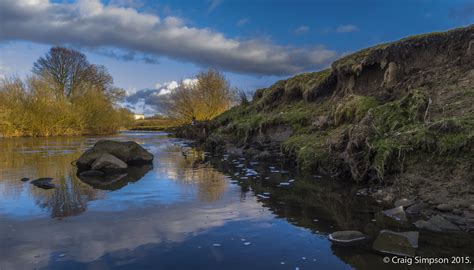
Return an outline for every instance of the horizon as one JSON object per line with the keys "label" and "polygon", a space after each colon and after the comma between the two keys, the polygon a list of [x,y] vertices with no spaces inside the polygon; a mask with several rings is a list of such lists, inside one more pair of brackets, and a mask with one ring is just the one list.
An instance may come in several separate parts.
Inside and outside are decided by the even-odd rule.
{"label": "horizon", "polygon": [[[471,25],[474,21],[474,1],[404,1],[396,3],[384,3],[373,1],[358,3],[343,1],[313,3],[309,1],[298,1],[297,5],[289,1],[272,2],[272,14],[265,12],[270,2],[226,1],[161,1],[117,0],[104,1],[92,0],[67,1],[27,0],[15,1],[1,0],[0,5],[2,12],[0,34],[0,77],[18,76],[23,78],[31,74],[33,63],[53,46],[64,46],[79,50],[85,54],[91,63],[104,65],[112,75],[116,86],[125,89],[128,95],[125,104],[137,114],[152,115],[158,113],[158,106],[150,97],[174,91],[179,81],[192,79],[197,72],[210,68],[215,68],[224,72],[232,86],[250,93],[256,89],[269,86],[278,80],[304,72],[321,70],[340,57],[364,48],[418,34],[441,31]],[[341,11],[341,3],[347,7]],[[67,26],[61,28],[59,22]]]}

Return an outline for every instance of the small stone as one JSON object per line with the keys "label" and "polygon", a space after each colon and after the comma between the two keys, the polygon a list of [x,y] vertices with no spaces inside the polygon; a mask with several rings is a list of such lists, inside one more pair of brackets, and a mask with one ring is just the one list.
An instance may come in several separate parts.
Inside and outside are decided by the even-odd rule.
{"label": "small stone", "polygon": [[38,187],[44,189],[52,189],[57,187],[54,184],[50,183],[53,179],[54,178],[39,178],[30,182],[30,183]]}
{"label": "small stone", "polygon": [[335,243],[340,244],[353,244],[361,241],[366,239],[364,238],[366,238],[364,234],[358,231],[337,231],[332,233],[328,235],[329,240]]}
{"label": "small stone", "polygon": [[394,208],[379,212],[375,215],[375,217],[378,223],[382,225],[395,226],[397,226],[405,224],[408,220],[406,216],[406,214],[402,206],[401,206]]}
{"label": "small stone", "polygon": [[244,242],[243,244],[246,246],[250,245],[252,243],[250,242]]}
{"label": "small stone", "polygon": [[285,265],[285,262],[281,261],[283,262],[280,262],[281,265]]}
{"label": "small stone", "polygon": [[21,181],[25,182],[29,181],[29,178],[21,178]]}
{"label": "small stone", "polygon": [[436,208],[441,211],[444,212],[451,212],[453,210],[453,206],[452,206],[448,204],[439,204]]}
{"label": "small stone", "polygon": [[400,199],[396,201],[395,200],[394,206],[397,207],[401,206],[405,208],[414,204],[415,202],[414,200],[410,199],[409,199],[404,198]]}
{"label": "small stone", "polygon": [[211,246],[216,247],[220,247],[221,245],[222,244],[215,243]]}
{"label": "small stone", "polygon": [[454,208],[452,212],[457,215],[462,215],[463,213],[463,211],[459,209],[455,208],[455,210]]}

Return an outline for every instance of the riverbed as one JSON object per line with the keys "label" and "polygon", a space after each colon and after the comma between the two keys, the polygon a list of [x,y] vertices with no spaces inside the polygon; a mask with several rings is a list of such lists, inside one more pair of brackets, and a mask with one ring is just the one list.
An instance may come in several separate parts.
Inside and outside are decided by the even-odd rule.
{"label": "riverbed", "polygon": [[[383,208],[367,197],[358,196],[353,188],[345,182],[322,175],[301,175],[279,163],[263,163],[236,156],[215,156],[189,146],[189,142],[170,137],[164,132],[125,132],[117,135],[102,137],[73,137],[0,139],[0,270],[21,269],[227,269],[401,269],[402,265],[386,264],[382,260],[384,256],[370,249],[370,245],[357,247],[334,247],[326,236],[330,233],[339,230],[376,231],[372,215]],[[128,178],[114,185],[92,186],[78,179],[73,163],[85,149],[90,148],[97,140],[103,139],[130,140],[138,142],[155,156],[153,166],[135,178]],[[463,245],[449,244],[440,238],[438,243],[428,236],[423,253],[434,256],[469,255]],[[35,179],[41,177],[53,177],[56,189],[44,190],[20,179],[25,178]]]}

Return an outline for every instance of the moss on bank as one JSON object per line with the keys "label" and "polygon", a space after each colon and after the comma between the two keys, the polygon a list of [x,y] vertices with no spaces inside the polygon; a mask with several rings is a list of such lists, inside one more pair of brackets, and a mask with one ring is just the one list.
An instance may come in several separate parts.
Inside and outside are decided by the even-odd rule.
{"label": "moss on bank", "polygon": [[[317,72],[301,74],[285,80],[280,80],[269,88],[256,90],[252,102],[235,107],[216,118],[209,126],[209,132],[214,135],[212,145],[231,144],[242,150],[253,149],[257,152],[271,150],[274,157],[283,154],[296,162],[299,168],[304,171],[322,170],[328,172],[348,173],[355,180],[385,180],[386,176],[405,171],[407,161],[418,162],[428,157],[445,155],[453,163],[472,158],[474,123],[473,109],[468,106],[473,103],[472,86],[464,83],[472,79],[464,49],[466,38],[474,29],[470,27],[463,29],[412,37],[396,42],[378,45],[345,57],[333,63],[332,68]],[[389,86],[384,83],[390,61],[406,61],[397,64],[399,73],[392,77],[398,82]],[[427,44],[432,42],[433,51],[419,50],[418,44]],[[433,66],[431,53],[442,54]],[[446,48],[449,44],[449,50],[440,51],[435,48]],[[438,76],[446,75],[447,81]]]}

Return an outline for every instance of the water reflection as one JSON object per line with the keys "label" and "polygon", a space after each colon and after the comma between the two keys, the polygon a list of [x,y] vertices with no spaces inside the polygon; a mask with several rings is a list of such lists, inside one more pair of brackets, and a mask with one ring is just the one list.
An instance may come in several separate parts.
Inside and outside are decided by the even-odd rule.
{"label": "water reflection", "polygon": [[[226,269],[371,269],[393,269],[381,261],[382,256],[372,251],[369,246],[348,249],[332,246],[325,237],[328,233],[338,230],[359,230],[373,237],[377,231],[371,220],[380,207],[367,198],[356,197],[351,187],[330,178],[298,175],[277,164],[261,164],[238,157],[214,157],[160,133],[125,133],[111,138],[119,140],[136,140],[156,156],[152,167],[139,168],[119,180],[113,179],[105,183],[89,178],[78,178],[74,167],[70,163],[99,138],[28,138],[0,140],[0,188],[0,269]],[[421,235],[420,253],[427,256],[446,255],[470,255],[463,250],[472,250],[474,241],[468,236],[441,238],[437,235]],[[21,177],[52,177],[57,189],[43,190],[21,181]],[[291,181],[291,186],[282,186],[278,183]]]}
{"label": "water reflection", "polygon": [[[103,194],[100,193],[83,185],[78,182],[73,180],[74,175],[70,171],[69,174],[56,180],[56,188],[51,192],[44,192],[35,196],[36,198],[36,202],[40,207],[49,209],[51,216],[59,218],[77,215],[82,213],[87,210],[87,206],[88,202],[99,198],[103,198]],[[38,189],[32,188],[32,193],[38,193]]]}
{"label": "water reflection", "polygon": [[150,163],[142,166],[132,166],[128,167],[126,171],[122,173],[118,174],[111,174],[103,176],[90,176],[77,174],[77,176],[80,180],[97,189],[106,190],[111,190],[109,191],[117,190],[129,184],[137,181],[144,177],[153,167]]}
{"label": "water reflection", "polygon": [[[108,138],[118,140],[133,140],[143,145],[155,155],[154,165],[147,165],[139,167],[130,167],[125,174],[100,177],[80,176],[76,174],[76,169],[71,163],[79,157],[84,150],[92,146],[95,142],[104,137],[68,137],[46,138],[24,138],[4,139],[0,140],[0,174],[0,213],[21,216],[41,215],[46,211],[51,217],[60,218],[77,215],[86,212],[89,202],[108,197],[114,198],[120,196],[131,201],[135,204],[139,204],[141,200],[173,201],[172,194],[179,196],[186,194],[192,197],[195,193],[201,201],[214,201],[220,199],[227,186],[227,182],[225,176],[213,168],[205,161],[203,152],[184,146],[182,142],[168,138],[164,133],[125,133]],[[57,188],[50,190],[43,190],[21,181],[25,177],[35,179],[41,177],[51,177]],[[147,187],[133,193],[137,196],[124,195],[120,193],[107,195],[109,191],[118,191],[142,179]],[[149,194],[151,189],[162,189],[164,185],[170,185],[170,180],[181,191],[177,192],[171,188],[168,194],[155,195]]]}

